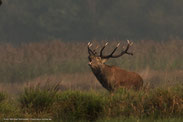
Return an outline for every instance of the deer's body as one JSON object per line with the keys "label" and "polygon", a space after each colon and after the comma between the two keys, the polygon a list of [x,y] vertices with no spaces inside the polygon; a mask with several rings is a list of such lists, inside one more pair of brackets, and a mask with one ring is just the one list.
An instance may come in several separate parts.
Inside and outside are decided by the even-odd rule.
{"label": "deer's body", "polygon": [[101,67],[95,68],[91,68],[94,74],[98,80],[102,85],[105,88],[110,91],[114,91],[116,89],[121,87],[128,88],[132,88],[136,90],[140,89],[141,86],[142,88],[143,82],[142,78],[136,73],[134,72],[129,72],[125,70],[118,68],[120,67],[114,66],[110,66],[105,64]]}
{"label": "deer's body", "polygon": [[[121,54],[116,56],[113,56],[113,54],[116,50],[118,48],[119,44],[118,45],[111,54],[107,56],[103,56],[102,53],[103,50],[107,44],[103,47],[100,53],[100,56],[97,56],[96,52],[92,51],[88,46],[89,56],[89,65],[92,70],[92,71],[96,77],[103,87],[110,91],[114,91],[116,89],[121,87],[128,88],[132,88],[136,90],[139,90],[143,85],[143,81],[141,77],[137,73],[133,72],[129,72],[120,68],[116,66],[110,66],[105,64],[106,61],[110,58],[114,58],[119,57],[124,54],[126,53],[132,55],[132,53],[128,53],[127,51],[130,45],[129,41],[128,43],[129,43],[125,51],[121,52]],[[89,46],[91,46],[90,44]],[[91,51],[93,52],[90,52]]]}

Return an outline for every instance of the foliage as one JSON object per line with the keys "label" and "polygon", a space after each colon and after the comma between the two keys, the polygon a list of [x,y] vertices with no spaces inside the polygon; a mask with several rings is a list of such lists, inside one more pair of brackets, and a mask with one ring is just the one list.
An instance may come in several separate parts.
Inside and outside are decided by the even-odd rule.
{"label": "foliage", "polygon": [[123,89],[113,94],[115,95],[110,98],[110,103],[107,107],[109,110],[108,116],[114,117],[123,116],[128,117],[132,116],[140,118],[150,118],[148,117],[155,119],[173,117],[181,117],[183,114],[183,98],[182,94],[183,86],[179,86],[181,87],[170,88],[164,89],[166,88],[160,88],[147,91],[140,91],[136,92]]}
{"label": "foliage", "polygon": [[6,99],[6,95],[2,92],[0,92],[0,102],[1,102]]}
{"label": "foliage", "polygon": [[158,119],[146,118],[141,118],[141,119],[133,117],[126,118],[122,117],[117,117],[119,118],[104,118],[100,120],[100,119],[96,121],[99,122],[122,122],[120,121],[127,122],[182,122],[183,120],[182,118],[175,118],[161,119],[162,118]]}
{"label": "foliage", "polygon": [[53,90],[59,85],[55,85],[54,87],[47,87],[47,90],[43,89],[39,86],[33,87],[26,89],[20,96],[18,100],[19,105],[14,103],[18,102],[16,101],[5,100],[0,103],[0,117],[45,117],[49,117],[54,120],[67,121],[122,121],[150,121],[155,120],[160,121],[165,121],[169,120],[174,121],[181,121],[183,114],[183,85],[165,88],[149,89],[138,91],[129,90],[125,89],[120,89],[111,94],[112,93],[106,93],[90,91],[86,92],[82,91],[63,91],[57,92],[57,90]]}
{"label": "foliage", "polygon": [[102,116],[102,114],[104,111],[104,100],[101,95],[97,94],[93,92],[89,93],[85,93],[77,91],[65,91],[67,92],[63,92],[58,95],[57,98],[56,110],[54,114],[57,119],[65,121],[73,121],[84,120],[88,120],[93,121]]}
{"label": "foliage", "polygon": [[[103,119],[108,118],[119,118],[117,117],[125,118],[129,118],[133,117],[137,119],[149,119],[147,118],[155,119],[180,118],[183,116],[183,97],[182,93],[183,89],[183,86],[175,86],[177,87],[162,88],[147,90],[136,91],[124,89],[120,89],[112,94],[100,93],[100,94],[92,91],[88,92],[74,91],[64,91],[60,92],[56,95],[56,99],[54,99],[54,104],[52,104],[49,112],[55,120],[72,121],[79,121],[84,120],[91,121]],[[32,103],[33,106],[38,104],[36,103]],[[29,114],[33,114],[32,110]],[[37,108],[33,108],[35,109],[40,107],[36,106]],[[27,106],[23,106],[23,108],[26,107]],[[30,109],[32,108],[27,108]]]}
{"label": "foliage", "polygon": [[2,118],[15,117],[21,117],[21,113],[20,110],[17,105],[15,101],[9,98],[8,99],[8,94],[3,93],[5,92],[0,92],[0,120],[4,119]]}
{"label": "foliage", "polygon": [[42,88],[41,89],[39,85],[32,87],[34,86],[30,86],[26,88],[25,88],[24,92],[20,95],[19,99],[20,105],[24,112],[27,113],[34,113],[38,114],[44,111],[49,111],[50,106],[52,106],[55,101],[55,97],[58,90],[58,85],[56,84],[53,86],[46,86]]}
{"label": "foliage", "polygon": [[109,0],[66,0],[37,0],[35,3],[35,0],[6,0],[3,4],[0,9],[0,14],[1,18],[0,23],[0,42],[6,41],[14,43],[27,42],[33,41],[58,39],[69,40],[91,40],[95,39],[102,40],[111,40],[118,39],[122,40],[126,39],[141,40],[157,40],[178,39],[182,39],[183,37],[181,32],[183,24],[182,19],[183,10],[182,6],[183,2],[180,0],[163,0],[159,1],[145,0],[117,0],[113,1]]}

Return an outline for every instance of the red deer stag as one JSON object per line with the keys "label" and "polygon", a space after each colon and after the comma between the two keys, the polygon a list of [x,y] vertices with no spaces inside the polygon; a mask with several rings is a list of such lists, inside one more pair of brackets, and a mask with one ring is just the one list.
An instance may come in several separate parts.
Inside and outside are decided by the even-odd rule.
{"label": "red deer stag", "polygon": [[122,50],[120,54],[116,55],[113,55],[119,46],[120,44],[119,42],[116,47],[114,49],[110,54],[105,56],[103,55],[103,51],[108,44],[107,42],[100,50],[100,55],[98,55],[96,51],[91,49],[92,43],[89,42],[88,45],[88,49],[89,57],[88,55],[89,62],[90,63],[88,63],[91,69],[98,80],[102,85],[105,88],[111,92],[118,88],[122,87],[127,88],[132,88],[136,90],[139,90],[143,85],[143,80],[140,75],[134,72],[129,72],[120,68],[116,66],[110,66],[105,64],[106,61],[110,58],[117,58],[125,54],[132,55],[133,55],[133,53],[129,53],[128,50],[129,48],[133,43],[128,40],[127,39],[128,44],[125,50]]}

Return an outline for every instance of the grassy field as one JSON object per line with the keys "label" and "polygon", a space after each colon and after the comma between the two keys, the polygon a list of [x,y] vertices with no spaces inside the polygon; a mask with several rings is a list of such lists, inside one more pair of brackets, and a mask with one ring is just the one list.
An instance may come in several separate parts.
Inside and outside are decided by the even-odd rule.
{"label": "grassy field", "polygon": [[[120,89],[111,95],[100,85],[88,67],[87,43],[81,42],[68,42],[56,41],[32,43],[15,46],[11,44],[0,44],[0,52],[1,50],[0,60],[0,118],[4,119],[9,118],[51,118],[52,120],[75,121],[118,121],[122,120],[127,122],[130,121],[169,121],[173,122],[182,121],[183,111],[183,40],[173,40],[164,42],[144,41],[135,42],[134,46],[132,46],[131,51],[134,52],[134,56],[128,56],[126,55],[120,58],[110,60],[108,64],[119,66],[124,69],[137,72],[143,77],[145,84],[144,89],[138,92],[135,92],[131,90]],[[112,41],[106,49],[105,54],[109,53],[114,48],[118,41]],[[94,47],[97,45],[101,46],[106,43],[104,41],[98,42],[93,40]],[[118,51],[122,50],[121,46]],[[125,45],[125,41],[121,42]]]}
{"label": "grassy field", "polygon": [[56,121],[58,120],[63,121],[100,121],[146,121],[165,121],[167,120],[175,122],[183,120],[183,85],[165,88],[148,89],[142,90],[137,92],[132,90],[120,89],[112,94],[107,92],[87,91],[69,90],[63,91],[59,91],[59,84],[51,85],[46,83],[45,86],[41,87],[39,85],[26,87],[23,92],[13,99],[7,96],[3,93],[0,93],[0,117],[2,120],[6,118],[30,118],[28,119],[37,118],[45,118],[50,119]]}

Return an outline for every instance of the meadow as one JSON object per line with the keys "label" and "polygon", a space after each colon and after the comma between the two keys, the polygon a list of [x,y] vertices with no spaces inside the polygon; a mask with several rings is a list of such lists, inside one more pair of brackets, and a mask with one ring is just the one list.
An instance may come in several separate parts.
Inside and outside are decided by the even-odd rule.
{"label": "meadow", "polygon": [[[149,41],[144,40],[135,42],[130,51],[134,52],[134,56],[130,56],[126,55],[117,59],[110,60],[107,64],[119,66],[124,69],[137,72],[144,78],[144,88],[137,92],[132,90],[120,89],[112,95],[105,90],[98,82],[88,66],[87,42],[67,42],[55,40],[50,42],[35,42],[17,45],[1,43],[0,48],[1,55],[0,56],[0,118],[51,118],[52,120],[73,121],[127,121],[167,121],[181,121],[183,114],[183,44],[183,40],[175,40],[159,42],[148,40]],[[112,41],[106,49],[104,53],[107,54],[112,50],[119,41]],[[106,41],[92,41],[94,49],[97,45],[100,47],[105,44]],[[123,49],[121,45],[116,53]],[[120,41],[124,45],[127,43],[124,41]]]}

